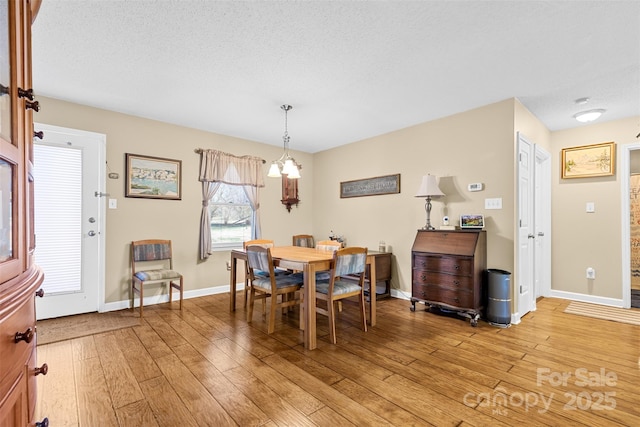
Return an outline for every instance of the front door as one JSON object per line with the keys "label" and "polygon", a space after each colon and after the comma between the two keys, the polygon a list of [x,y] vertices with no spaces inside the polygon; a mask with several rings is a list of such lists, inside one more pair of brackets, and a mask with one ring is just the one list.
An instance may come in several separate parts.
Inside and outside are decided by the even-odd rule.
{"label": "front door", "polygon": [[105,135],[46,125],[34,124],[35,131],[44,131],[44,138],[34,143],[35,209],[34,213],[36,240],[35,261],[44,271],[45,277],[43,285],[44,298],[36,298],[38,319],[43,319],[97,311],[99,307],[99,298],[104,281],[102,253],[104,246],[104,202],[101,191],[104,187],[104,167]]}

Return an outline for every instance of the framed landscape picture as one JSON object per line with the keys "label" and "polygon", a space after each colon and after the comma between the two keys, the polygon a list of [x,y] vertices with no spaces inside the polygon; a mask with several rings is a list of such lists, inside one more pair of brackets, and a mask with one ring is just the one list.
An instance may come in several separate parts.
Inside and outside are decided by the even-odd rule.
{"label": "framed landscape picture", "polygon": [[126,153],[126,182],[125,197],[177,200],[181,200],[181,160],[177,160]]}
{"label": "framed landscape picture", "polygon": [[563,179],[572,178],[580,178],[610,176],[615,174],[615,142],[613,142],[567,148],[562,149],[561,169],[561,176]]}

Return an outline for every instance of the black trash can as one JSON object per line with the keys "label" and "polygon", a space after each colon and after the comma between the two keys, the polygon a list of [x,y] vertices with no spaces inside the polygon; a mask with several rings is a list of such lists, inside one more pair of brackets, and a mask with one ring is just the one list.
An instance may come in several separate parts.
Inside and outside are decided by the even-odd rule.
{"label": "black trash can", "polygon": [[506,328],[510,326],[511,314],[512,292],[510,277],[511,273],[507,271],[498,269],[487,269],[488,278],[487,282],[488,286],[486,316],[487,320],[491,325],[499,327]]}

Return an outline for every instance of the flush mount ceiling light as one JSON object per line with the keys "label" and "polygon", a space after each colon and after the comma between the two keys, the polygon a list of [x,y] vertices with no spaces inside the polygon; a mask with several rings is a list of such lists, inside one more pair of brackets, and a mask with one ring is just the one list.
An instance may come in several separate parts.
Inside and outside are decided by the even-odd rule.
{"label": "flush mount ceiling light", "polygon": [[267,177],[279,177],[282,175],[287,175],[287,178],[294,179],[300,178],[299,166],[293,158],[289,154],[289,142],[290,138],[288,134],[287,119],[287,113],[294,107],[286,104],[281,106],[285,113],[285,131],[283,137],[284,151],[282,156],[278,159],[272,162]]}
{"label": "flush mount ceiling light", "polygon": [[604,109],[594,109],[577,113],[573,116],[573,117],[580,122],[585,123],[593,121],[599,118],[606,110]]}

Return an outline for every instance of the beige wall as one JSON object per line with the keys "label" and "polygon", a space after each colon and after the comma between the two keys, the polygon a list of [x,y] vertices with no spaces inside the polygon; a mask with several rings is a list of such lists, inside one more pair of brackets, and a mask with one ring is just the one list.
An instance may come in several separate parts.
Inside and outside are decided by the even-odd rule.
{"label": "beige wall", "polygon": [[[488,243],[488,266],[513,271],[514,201],[514,141],[513,132],[514,100],[508,100],[315,154],[313,231],[315,236],[327,236],[330,230],[345,236],[348,245],[361,245],[377,250],[379,240],[384,240],[393,252],[395,261],[392,286],[409,296],[411,291],[411,249],[416,233],[426,222],[424,199],[414,197],[423,175],[430,174],[440,177],[440,187],[446,196],[433,202],[431,221],[434,226],[440,226],[443,215],[448,215],[457,225],[460,214],[481,213],[485,215]],[[401,194],[342,199],[338,198],[340,181],[366,178],[401,173]],[[503,197],[503,210],[484,211],[484,198]],[[484,182],[485,191],[467,192],[467,184]]]}
{"label": "beige wall", "polygon": [[[560,179],[560,154],[562,148],[614,141],[617,145],[617,158],[619,162],[621,152],[620,147],[626,144],[637,143],[635,136],[638,132],[639,117],[589,125],[563,131],[553,132],[551,136],[553,149],[552,246],[553,250],[552,265],[552,290],[618,299],[622,298],[621,285],[622,281],[621,260],[621,180],[628,172],[617,168],[615,176],[598,178]],[[596,280],[586,280],[586,267],[593,267],[596,271]],[[595,213],[586,213],[586,202],[595,202]]]}
{"label": "beige wall", "polygon": [[[192,291],[228,284],[229,274],[226,270],[229,252],[217,252],[204,262],[198,262],[198,241],[201,206],[201,186],[197,178],[199,171],[199,155],[193,152],[195,148],[213,148],[238,155],[256,155],[266,160],[265,173],[269,162],[282,154],[282,148],[187,128],[43,97],[38,97],[42,107],[36,118],[36,122],[106,134],[106,148],[107,172],[117,172],[121,176],[118,180],[107,179],[105,191],[118,200],[118,208],[114,210],[106,209],[106,257],[105,300],[109,303],[128,300],[129,244],[132,240],[147,238],[167,238],[173,241],[176,267],[185,275],[186,291]],[[274,239],[277,244],[290,244],[292,231],[303,233],[309,231],[312,220],[312,193],[313,159],[310,154],[292,151],[292,155],[303,165],[300,187],[301,203],[288,214],[281,202],[281,179],[265,178],[266,186],[261,192],[262,226],[264,235]],[[125,152],[182,160],[182,200],[178,201],[124,198],[124,187]],[[280,139],[281,135],[273,135],[274,140]]]}
{"label": "beige wall", "polygon": [[[288,213],[280,201],[280,180],[268,178],[261,195],[263,237],[272,238],[279,244],[289,244],[292,234],[311,233],[318,239],[326,238],[331,230],[345,236],[348,245],[361,245],[375,250],[382,239],[394,254],[393,287],[409,297],[411,286],[411,248],[417,229],[425,225],[424,199],[414,198],[422,176],[429,173],[440,177],[440,187],[447,196],[433,201],[432,222],[437,227],[445,214],[456,221],[461,213],[481,213],[485,215],[488,241],[488,267],[514,271],[515,195],[515,136],[518,131],[550,152],[552,159],[552,289],[620,299],[620,177],[562,181],[559,177],[559,154],[562,147],[588,144],[613,140],[620,144],[635,142],[637,118],[551,133],[514,98],[476,109],[314,154],[292,152],[303,166],[300,190],[301,204]],[[128,245],[131,240],[150,237],[166,237],[172,239],[177,250],[176,265],[185,273],[187,293],[207,292],[208,288],[227,285],[229,277],[225,267],[229,251],[217,252],[204,262],[198,262],[198,228],[201,206],[201,190],[197,180],[199,157],[192,151],[196,148],[214,148],[239,155],[257,155],[269,161],[281,156],[282,148],[41,97],[42,110],[37,116],[37,122],[106,134],[108,171],[119,172],[120,180],[107,180],[106,192],[118,200],[118,210],[106,210],[106,302],[119,302],[128,299]],[[126,152],[183,160],[183,196],[181,202],[124,198],[124,156]],[[339,182],[401,173],[401,194],[339,199]],[[503,198],[503,210],[484,210],[484,198]],[[587,265],[596,268],[597,278],[591,289],[584,278]],[[486,186],[482,192],[467,192],[467,184],[481,182]],[[585,214],[584,208],[587,201],[596,202],[596,214]]]}

